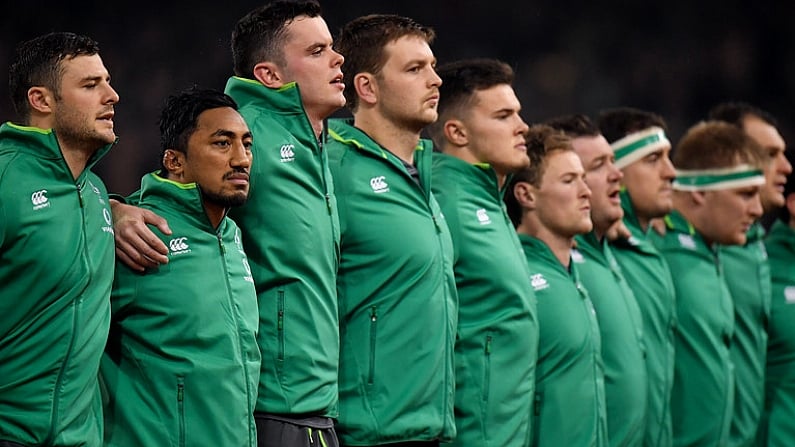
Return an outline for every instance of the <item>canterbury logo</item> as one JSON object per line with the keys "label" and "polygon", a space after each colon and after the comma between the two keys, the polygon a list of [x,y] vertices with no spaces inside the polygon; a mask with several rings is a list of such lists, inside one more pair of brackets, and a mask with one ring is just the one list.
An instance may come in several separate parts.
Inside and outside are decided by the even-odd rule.
{"label": "canterbury logo", "polygon": [[35,205],[40,205],[45,203],[48,202],[48,198],[46,196],[47,190],[41,190],[34,192],[31,196],[31,200],[34,206]]}
{"label": "canterbury logo", "polygon": [[46,207],[49,207],[50,205],[48,198],[46,196],[48,190],[41,190],[34,192],[31,196],[31,201],[33,205],[33,209],[36,210]]}
{"label": "canterbury logo", "polygon": [[169,242],[169,247],[173,255],[174,254],[178,254],[185,253],[189,252],[189,245],[186,243],[187,239],[186,237],[181,237],[173,239]]}
{"label": "canterbury logo", "polygon": [[491,224],[491,220],[487,213],[485,209],[481,208],[476,211],[477,218],[481,225],[486,225]]}
{"label": "canterbury logo", "polygon": [[385,180],[385,176],[378,176],[370,179],[370,185],[372,189],[375,193],[383,193],[389,191],[388,185]]}
{"label": "canterbury logo", "polygon": [[294,151],[294,144],[286,144],[281,146],[280,150],[281,162],[289,162],[293,161],[295,156]]}

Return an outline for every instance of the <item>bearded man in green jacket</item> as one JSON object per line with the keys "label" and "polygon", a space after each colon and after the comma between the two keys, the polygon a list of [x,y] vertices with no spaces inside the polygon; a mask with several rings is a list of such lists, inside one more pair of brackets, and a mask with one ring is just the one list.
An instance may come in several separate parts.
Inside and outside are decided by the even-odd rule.
{"label": "bearded man in green jacket", "polygon": [[4,123],[0,129],[0,322],[0,445],[97,446],[102,444],[102,411],[97,374],[110,323],[110,292],[113,279],[113,232],[107,193],[101,180],[90,170],[116,143],[113,118],[119,96],[110,84],[110,76],[101,59],[98,44],[88,37],[59,32],[38,37],[19,45],[9,71],[12,101],[23,125]]}
{"label": "bearded man in green jacket", "polygon": [[217,90],[191,90],[169,98],[161,115],[162,170],[144,176],[133,201],[169,220],[173,235],[157,234],[169,247],[169,263],[141,274],[118,262],[111,300],[112,312],[111,332],[100,372],[105,393],[105,445],[109,446],[192,445],[257,446],[254,412],[261,356],[256,341],[258,325],[256,295],[251,271],[244,251],[239,228],[227,215],[230,208],[244,204],[248,196],[252,135],[232,99]]}
{"label": "bearded man in green jacket", "polygon": [[[258,295],[260,322],[258,341],[263,355],[256,414],[259,445],[263,447],[299,447],[316,443],[337,444],[334,421],[338,414],[339,322],[335,284],[339,258],[339,225],[334,187],[328,165],[324,120],[345,104],[341,67],[344,58],[332,48],[332,38],[317,1],[275,1],[252,10],[237,22],[231,38],[235,75],[228,80],[224,91],[235,100],[254,137],[249,203],[232,211],[231,217],[240,225]],[[129,266],[153,266],[152,260],[169,262],[158,254],[168,250],[146,227],[143,222],[165,222],[147,211],[115,206],[118,254]]]}
{"label": "bearded man in green jacket", "polygon": [[503,62],[487,59],[457,61],[440,67],[438,73],[442,79],[439,104],[439,119],[430,126],[431,134],[441,153],[434,153],[432,189],[440,204],[451,233],[454,247],[454,268],[459,298],[459,313],[456,346],[456,420],[457,436],[452,446],[525,446],[531,435],[530,405],[532,401],[538,337],[538,324],[529,273],[513,226],[504,209],[503,200],[508,176],[530,164],[526,152],[525,137],[528,127],[520,115],[521,106],[513,90],[513,70]]}
{"label": "bearded man in green jacket", "polygon": [[341,257],[337,283],[339,297],[341,342],[339,431],[342,444],[353,446],[395,445],[432,446],[452,439],[456,431],[453,416],[454,387],[453,356],[457,310],[457,298],[452,267],[453,247],[445,218],[431,190],[431,143],[420,138],[421,129],[436,120],[440,80],[434,69],[435,59],[430,44],[435,36],[433,30],[405,17],[390,15],[371,15],[355,19],[342,27],[336,46],[345,56],[345,95],[354,119],[330,123],[329,157],[338,195],[341,236]]}

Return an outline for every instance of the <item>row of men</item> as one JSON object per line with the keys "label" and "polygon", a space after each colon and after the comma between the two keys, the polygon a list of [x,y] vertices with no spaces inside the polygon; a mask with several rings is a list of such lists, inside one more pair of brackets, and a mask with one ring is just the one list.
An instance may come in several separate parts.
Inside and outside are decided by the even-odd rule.
{"label": "row of men", "polygon": [[[460,61],[435,69],[431,29],[401,16],[369,15],[346,24],[334,45],[316,2],[274,2],[240,19],[231,38],[236,72],[222,93],[195,90],[170,98],[161,116],[162,169],[143,178],[140,190],[125,202],[110,198],[90,168],[114,143],[113,111],[118,99],[92,40],[68,34],[51,34],[22,45],[10,72],[13,100],[27,127],[6,123],[0,130],[2,236],[0,354],[0,445],[338,445],[381,445],[752,445],[761,419],[770,281],[757,218],[784,204],[783,179],[791,170],[773,121],[764,112],[731,104],[716,109],[713,117],[733,124],[711,122],[694,126],[678,145],[672,167],[661,117],[625,108],[602,113],[598,127],[582,116],[561,117],[530,129],[521,118],[510,66],[491,60]],[[794,438],[773,400],[762,433],[784,446]],[[347,103],[354,119],[323,124],[328,116]],[[650,221],[666,215],[664,236],[649,231]],[[427,127],[440,153],[419,136]],[[112,269],[114,222],[118,265]],[[783,224],[773,234],[789,234]]]}

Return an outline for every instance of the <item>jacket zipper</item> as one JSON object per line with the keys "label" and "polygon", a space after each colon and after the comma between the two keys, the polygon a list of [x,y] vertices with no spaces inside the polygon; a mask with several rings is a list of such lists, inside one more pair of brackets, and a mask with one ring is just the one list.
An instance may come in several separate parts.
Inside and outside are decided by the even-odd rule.
{"label": "jacket zipper", "polygon": [[375,369],[376,343],[377,333],[377,321],[378,317],[377,312],[377,307],[372,305],[370,313],[370,358],[369,367],[368,384],[372,385],[374,383]]}

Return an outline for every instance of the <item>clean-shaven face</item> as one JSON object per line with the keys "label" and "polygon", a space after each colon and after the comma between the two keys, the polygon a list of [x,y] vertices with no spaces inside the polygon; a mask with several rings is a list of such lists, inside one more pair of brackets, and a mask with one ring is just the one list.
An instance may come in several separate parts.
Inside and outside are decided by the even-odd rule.
{"label": "clean-shaven face", "polygon": [[555,151],[547,156],[544,169],[539,188],[531,187],[536,199],[535,212],[538,216],[539,222],[553,234],[568,238],[591,231],[592,227],[590,202],[591,192],[585,181],[585,171],[577,154],[572,151]]}
{"label": "clean-shaven face", "polygon": [[472,105],[464,114],[463,122],[465,126],[471,154],[478,162],[490,164],[498,174],[505,175],[514,173],[527,167],[530,162],[526,152],[525,135],[529,127],[520,116],[521,105],[512,87],[507,84],[500,84],[486,89],[476,91],[471,101]]}
{"label": "clean-shaven face", "polygon": [[761,200],[763,208],[767,213],[785,205],[784,190],[787,176],[792,172],[792,167],[785,155],[786,145],[781,135],[775,127],[755,116],[749,116],[743,119],[743,130],[766,151],[770,162],[765,171],[766,184],[761,189]]}
{"label": "clean-shaven face", "polygon": [[622,169],[623,175],[622,183],[627,189],[632,201],[633,208],[638,217],[646,221],[650,219],[661,217],[669,213],[673,207],[673,195],[672,182],[675,177],[675,170],[669,156],[671,148],[667,146],[651,153]]}
{"label": "clean-shaven face", "polygon": [[285,65],[282,70],[285,83],[296,82],[300,90],[302,102],[309,115],[323,119],[345,105],[344,88],[341,68],[344,58],[332,48],[333,41],[326,23],[322,17],[299,16],[286,27],[286,40],[283,50]]}

